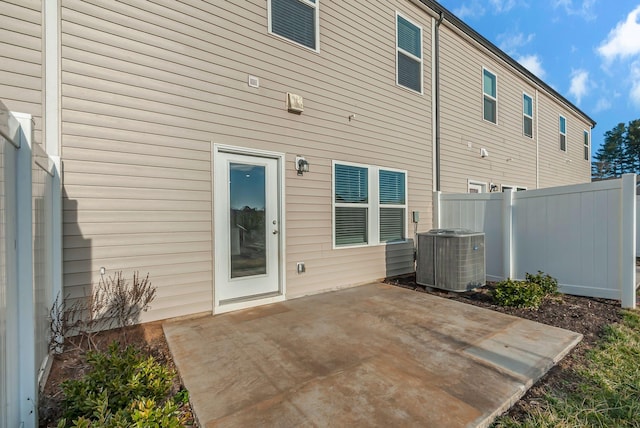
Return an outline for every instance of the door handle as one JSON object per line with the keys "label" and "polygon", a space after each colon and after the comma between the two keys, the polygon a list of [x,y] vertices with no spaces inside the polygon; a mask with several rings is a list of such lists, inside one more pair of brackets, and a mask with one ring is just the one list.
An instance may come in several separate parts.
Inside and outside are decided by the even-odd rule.
{"label": "door handle", "polygon": [[275,228],[272,232],[273,235],[275,235],[279,233],[280,232],[276,229]]}

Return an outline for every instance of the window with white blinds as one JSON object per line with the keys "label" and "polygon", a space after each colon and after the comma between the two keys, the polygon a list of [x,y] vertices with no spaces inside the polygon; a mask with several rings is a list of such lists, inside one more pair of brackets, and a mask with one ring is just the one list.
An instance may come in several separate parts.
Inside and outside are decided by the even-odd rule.
{"label": "window with white blinds", "polygon": [[407,200],[406,195],[406,172],[356,164],[334,162],[333,174],[334,178],[333,188],[334,220],[334,243],[336,247],[374,245],[387,242],[404,241],[406,237]]}
{"label": "window with white blinds", "polygon": [[410,21],[398,13],[396,13],[396,21],[397,35],[396,52],[397,84],[417,92],[422,93],[422,70],[423,66],[422,53],[422,28],[418,25]]}
{"label": "window with white blinds", "polygon": [[319,0],[269,0],[269,31],[274,34],[281,36],[303,46],[317,51],[319,47],[318,44],[319,29],[318,4]]}

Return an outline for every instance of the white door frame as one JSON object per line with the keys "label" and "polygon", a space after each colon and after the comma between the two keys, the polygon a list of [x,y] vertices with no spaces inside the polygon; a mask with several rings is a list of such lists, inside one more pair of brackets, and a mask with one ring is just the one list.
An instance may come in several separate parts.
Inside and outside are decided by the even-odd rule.
{"label": "white door frame", "polygon": [[[286,290],[286,255],[285,246],[286,238],[284,176],[285,178],[285,154],[276,152],[212,143],[212,199],[213,203],[212,210],[212,258],[213,280],[212,286],[213,298],[213,313],[217,314],[278,302],[285,300]],[[219,152],[274,159],[278,161],[277,173],[278,177],[278,195],[279,227],[278,239],[279,251],[279,260],[278,264],[279,272],[279,295],[225,304],[221,305],[216,292],[216,271],[215,267],[216,253],[215,237],[217,232],[216,225],[215,207],[219,204],[227,202],[221,200],[221,195],[217,195],[215,191],[216,186],[214,181],[217,156]]]}

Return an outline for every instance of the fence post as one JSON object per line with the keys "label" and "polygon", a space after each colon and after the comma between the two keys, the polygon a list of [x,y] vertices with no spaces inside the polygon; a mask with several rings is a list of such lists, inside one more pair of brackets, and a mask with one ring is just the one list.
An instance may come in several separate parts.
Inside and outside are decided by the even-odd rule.
{"label": "fence post", "polygon": [[503,237],[503,273],[504,279],[513,278],[513,253],[512,255],[513,247],[513,194],[511,188],[502,193],[503,207],[502,213]]}
{"label": "fence post", "polygon": [[17,154],[16,164],[17,180],[16,202],[17,214],[16,224],[17,252],[18,322],[18,344],[19,354],[18,383],[19,391],[18,404],[21,423],[26,427],[37,427],[37,396],[35,358],[35,324],[33,278],[33,255],[32,212],[33,208],[32,195],[32,115],[13,113],[21,127],[21,147]]}
{"label": "fence post", "polygon": [[636,264],[635,260],[636,250],[636,178],[636,174],[626,174],[622,176],[621,193],[621,255],[620,259],[621,279],[621,302],[623,308],[636,308]]}
{"label": "fence post", "polygon": [[433,229],[441,229],[441,191],[433,191]]}

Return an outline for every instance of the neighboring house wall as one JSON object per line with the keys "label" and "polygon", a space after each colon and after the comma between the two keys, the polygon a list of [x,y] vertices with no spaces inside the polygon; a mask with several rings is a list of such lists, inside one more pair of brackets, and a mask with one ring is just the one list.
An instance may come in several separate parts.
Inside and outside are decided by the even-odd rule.
{"label": "neighboring house wall", "polygon": [[[558,101],[548,96],[540,97],[539,111],[540,123],[540,188],[544,188],[567,184],[576,184],[590,182],[590,171],[591,159],[584,160],[584,131],[590,131],[590,127],[583,117],[568,109]],[[567,134],[566,141],[567,152],[560,151],[559,128],[559,118],[561,114],[566,120],[566,130]]]}
{"label": "neighboring house wall", "polygon": [[0,99],[9,110],[30,114],[34,121],[34,141],[42,143],[42,101],[43,97],[42,36],[42,2],[38,0],[11,0],[2,2],[0,9],[0,17],[2,24],[0,31]]}
{"label": "neighboring house wall", "polygon": [[[590,123],[587,117],[577,115],[567,105],[563,105],[541,86],[523,74],[516,71],[513,67],[446,21],[440,27],[441,142],[441,191],[446,192],[467,192],[468,180],[497,185],[497,191],[504,185],[531,189],[586,182],[590,181],[590,162],[583,158],[583,130],[590,130]],[[483,67],[497,77],[497,124],[484,120],[483,111]],[[523,96],[524,92],[532,98],[533,108],[532,138],[523,134]],[[558,124],[560,113],[567,118],[567,152],[560,152]],[[482,159],[480,151],[483,147],[489,155]],[[539,148],[539,172],[537,170],[537,144]],[[539,185],[535,178],[539,174]]]}
{"label": "neighboring house wall", "polygon": [[[411,210],[421,212],[420,230],[431,227],[431,87],[430,74],[431,18],[406,1],[320,2],[320,52],[309,50],[267,33],[267,1],[203,3],[197,2],[155,4],[141,1],[95,2],[62,0],[62,32],[63,156],[65,173],[64,230],[64,292],[76,298],[87,292],[87,285],[97,282],[101,265],[111,272],[119,270],[148,272],[159,292],[146,319],[155,319],[212,310],[212,185],[211,142],[285,153],[286,297],[294,297],[411,271],[413,267],[412,243],[332,249],[332,161],[345,161],[406,170],[408,177],[408,236],[412,237]],[[424,65],[423,96],[397,86],[395,72],[396,10],[422,26]],[[287,91],[304,97],[304,114],[288,114],[284,103]],[[311,170],[300,178],[293,167],[296,154],[306,156]],[[248,74],[260,78],[260,88],[247,87]],[[296,275],[297,261],[305,261],[307,272]]]}

